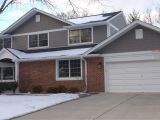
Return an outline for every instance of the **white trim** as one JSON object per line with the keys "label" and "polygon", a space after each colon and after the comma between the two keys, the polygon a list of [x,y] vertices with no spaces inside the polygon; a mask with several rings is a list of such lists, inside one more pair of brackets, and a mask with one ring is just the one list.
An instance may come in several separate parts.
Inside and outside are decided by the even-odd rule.
{"label": "white trim", "polygon": [[116,31],[119,31],[119,28],[118,28],[111,23],[109,22],[110,27],[114,28]]}
{"label": "white trim", "polygon": [[18,81],[19,79],[19,62],[15,62],[15,80]]}
{"label": "white trim", "polygon": [[[83,72],[82,68],[83,70],[83,66],[82,59],[80,58],[70,58],[68,59],[57,59],[56,62],[56,69],[55,67],[56,73],[56,81],[63,81],[66,80],[64,81],[77,80],[82,80]],[[80,64],[81,70],[81,76],[79,77],[70,77],[70,60],[75,60],[77,59],[81,60],[80,61],[81,66]],[[59,61],[61,61],[62,60],[68,60],[69,62],[69,77],[59,77],[59,72],[58,74],[59,69],[59,65],[58,67]]]}
{"label": "white trim", "polygon": [[107,38],[110,37],[111,33],[110,28],[110,24],[107,24]]}
{"label": "white trim", "polygon": [[[49,31],[48,33],[44,32],[45,33],[39,33],[35,34],[31,33],[33,34],[28,34],[28,49],[30,50],[34,49],[38,49],[49,48]],[[47,46],[43,46],[39,47],[40,46],[36,47],[30,47],[29,44],[29,36],[32,35],[37,35],[38,37],[38,46],[39,44],[39,35],[41,34],[47,34],[48,40],[48,45]]]}
{"label": "white trim", "polygon": [[2,41],[2,46],[3,44],[2,48],[6,48],[4,46],[4,42],[5,40],[3,39],[9,39],[10,37],[11,41],[11,47],[9,48],[12,48],[12,38],[13,40],[12,36],[5,36],[7,37],[0,38]]}
{"label": "white trim", "polygon": [[30,34],[35,34],[42,33],[46,33],[50,32],[48,33],[52,32],[63,31],[68,30],[65,28],[58,28],[60,29],[56,29],[46,30],[33,32],[30,32],[18,34],[11,35],[14,37],[23,36]]}
{"label": "white trim", "polygon": [[0,83],[4,82],[2,83],[9,82],[14,82],[16,80],[0,80]]}
{"label": "white trim", "polygon": [[13,48],[13,36],[11,36],[11,48]]}
{"label": "white trim", "polygon": [[[69,29],[68,32],[68,46],[72,46],[81,45],[92,44],[93,42],[93,38],[94,40],[93,35],[93,25],[92,27],[88,27],[80,29],[81,28],[77,29]],[[82,30],[83,29],[91,29],[91,42],[83,42],[82,44],[81,39],[81,32],[80,35],[80,43],[78,43],[70,44],[69,38],[69,34],[70,30]]]}
{"label": "white trim", "polygon": [[12,60],[13,61],[17,60],[19,59],[5,48],[3,48],[0,52],[0,59],[8,58]]}
{"label": "white trim", "polygon": [[[1,77],[0,83],[1,82],[11,82],[15,81],[14,77],[15,79],[15,66],[10,65],[12,66],[1,67],[1,71],[0,70],[1,74],[0,78]],[[3,78],[3,74],[2,70],[5,68],[12,68],[13,70],[13,79],[9,80],[4,80]]]}
{"label": "white trim", "polygon": [[138,25],[141,25],[148,28],[158,32],[160,32],[160,28],[157,27],[149,24],[147,23],[145,23],[141,21],[136,20],[138,21],[136,21],[125,27],[118,32],[113,35],[100,43],[94,47],[90,50],[83,54],[85,54],[85,55],[97,50],[98,50],[109,44],[124,34]]}
{"label": "white trim", "polygon": [[73,25],[75,24],[68,21],[64,20],[60,18],[58,18],[58,17],[43,11],[36,8],[34,8],[29,11],[15,22],[6,29],[4,31],[3,30],[1,34],[3,34],[10,30],[10,29],[14,29],[13,30],[17,28],[18,26],[22,24],[33,16],[37,13],[39,12],[40,13],[53,18],[68,24]]}
{"label": "white trim", "polygon": [[39,58],[35,58],[21,59],[17,59],[13,61],[16,62],[16,61],[19,62],[25,62],[38,61],[52,60],[61,59],[66,59],[71,58],[72,59],[77,58],[82,56],[79,55],[75,56],[65,56],[51,57]]}
{"label": "white trim", "polygon": [[109,68],[108,64],[106,64],[105,60],[104,62],[104,84],[105,92],[109,92],[109,76],[107,71]]}

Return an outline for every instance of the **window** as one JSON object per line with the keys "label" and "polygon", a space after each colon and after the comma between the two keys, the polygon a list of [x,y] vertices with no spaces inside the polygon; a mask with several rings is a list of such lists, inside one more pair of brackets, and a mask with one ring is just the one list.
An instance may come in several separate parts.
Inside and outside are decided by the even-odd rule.
{"label": "window", "polygon": [[85,28],[85,29],[71,30],[69,32],[69,44],[85,43],[93,42],[92,41],[91,28]]}
{"label": "window", "polygon": [[14,80],[14,73],[15,75],[14,71],[14,67],[3,67],[5,68],[0,68],[0,80]]}
{"label": "window", "polygon": [[29,35],[29,48],[43,47],[47,47],[48,45],[48,34],[46,33],[42,33],[44,34],[39,34]]}
{"label": "window", "polygon": [[136,29],[135,31],[135,35],[136,39],[143,39],[143,29]]}
{"label": "window", "polygon": [[5,39],[0,39],[0,49],[5,48],[11,48],[11,38],[3,38]]}
{"label": "window", "polygon": [[80,78],[81,76],[81,60],[79,59],[76,59],[72,60],[59,60],[57,63],[57,68],[58,66],[57,70],[59,70],[57,72],[58,78],[68,78],[66,79],[75,78]]}

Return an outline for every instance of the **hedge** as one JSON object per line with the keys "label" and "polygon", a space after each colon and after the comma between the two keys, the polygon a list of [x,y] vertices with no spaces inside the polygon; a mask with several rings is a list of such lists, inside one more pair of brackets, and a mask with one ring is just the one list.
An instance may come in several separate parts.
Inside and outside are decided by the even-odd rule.
{"label": "hedge", "polygon": [[13,91],[15,94],[15,91],[18,85],[17,82],[1,82],[0,85],[0,92],[7,91]]}

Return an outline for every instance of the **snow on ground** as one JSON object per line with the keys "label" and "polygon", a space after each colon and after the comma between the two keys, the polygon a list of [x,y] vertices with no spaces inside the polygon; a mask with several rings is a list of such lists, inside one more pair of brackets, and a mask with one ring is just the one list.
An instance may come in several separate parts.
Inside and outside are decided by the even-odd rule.
{"label": "snow on ground", "polygon": [[22,115],[39,110],[56,104],[71,100],[79,98],[80,97],[76,94],[68,94],[62,93],[60,94],[56,94],[32,95],[0,95],[0,120],[9,119],[18,116]]}

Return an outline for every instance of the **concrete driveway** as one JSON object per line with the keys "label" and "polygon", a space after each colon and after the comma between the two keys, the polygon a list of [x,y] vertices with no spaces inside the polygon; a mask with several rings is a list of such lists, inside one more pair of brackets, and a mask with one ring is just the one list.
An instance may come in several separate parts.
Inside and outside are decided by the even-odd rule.
{"label": "concrete driveway", "polygon": [[141,93],[133,94],[108,94],[100,93],[102,94],[95,95],[77,100],[65,103],[42,110],[16,119],[14,120],[160,120],[160,94],[152,93],[151,95],[150,93],[146,94]]}

